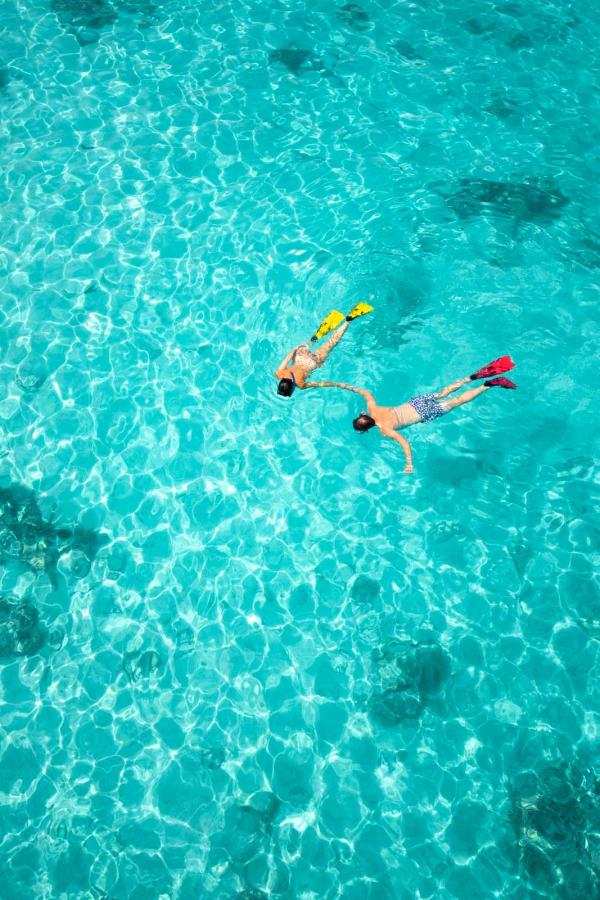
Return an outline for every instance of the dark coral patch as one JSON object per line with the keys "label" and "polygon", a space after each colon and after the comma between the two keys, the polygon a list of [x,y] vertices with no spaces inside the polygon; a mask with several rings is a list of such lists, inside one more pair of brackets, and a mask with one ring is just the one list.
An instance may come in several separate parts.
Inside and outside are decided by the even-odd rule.
{"label": "dark coral patch", "polygon": [[510,819],[517,838],[523,872],[533,885],[552,896],[577,897],[599,896],[600,887],[600,872],[597,866],[597,835],[600,824],[600,781],[597,773],[591,768],[574,763],[558,763],[522,773],[514,782],[511,791],[511,806]]}
{"label": "dark coral patch", "polygon": [[370,28],[371,24],[369,17],[365,10],[357,4],[352,3],[348,3],[338,9],[336,14],[338,19],[358,31],[365,31]]}
{"label": "dark coral patch", "polygon": [[19,484],[13,484],[6,488],[0,488],[0,564],[20,563],[38,574],[45,572],[55,587],[57,583],[57,562],[62,555],[72,553],[78,559],[81,555],[92,562],[99,551],[108,541],[107,535],[77,526],[73,528],[59,528],[50,520],[44,519],[34,492]]}
{"label": "dark coral patch", "polygon": [[95,43],[99,40],[100,34],[103,28],[114,23],[118,17],[114,7],[106,0],[52,0],[51,9],[57,16],[62,25],[72,30],[79,43],[83,46]]}
{"label": "dark coral patch", "polygon": [[27,601],[8,596],[1,596],[0,601],[0,658],[27,656],[35,653],[44,645],[47,635],[46,630],[39,622],[39,615],[37,609]]}
{"label": "dark coral patch", "polygon": [[418,718],[428,702],[441,691],[451,672],[450,656],[433,640],[428,638],[417,642],[406,639],[389,641],[384,647],[373,654],[373,661],[378,671],[382,689],[377,691],[370,697],[369,708],[371,718],[379,724],[388,727],[397,725],[404,721]]}
{"label": "dark coral patch", "polygon": [[325,68],[322,63],[311,51],[291,45],[290,46],[274,50],[269,53],[269,59],[271,63],[279,63],[285,66],[292,74],[297,75],[307,71],[321,71]]}
{"label": "dark coral patch", "polygon": [[404,59],[411,62],[416,62],[423,61],[424,57],[415,49],[415,47],[408,42],[403,40],[397,40],[392,45],[393,49]]}

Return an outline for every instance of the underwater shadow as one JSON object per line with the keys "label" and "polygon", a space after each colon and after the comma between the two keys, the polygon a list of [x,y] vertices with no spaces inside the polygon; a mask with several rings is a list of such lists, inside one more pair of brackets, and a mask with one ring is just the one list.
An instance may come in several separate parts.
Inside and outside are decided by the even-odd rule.
{"label": "underwater shadow", "polygon": [[560,218],[563,209],[570,201],[552,180],[533,178],[521,182],[496,181],[481,179],[459,179],[458,189],[445,199],[447,204],[459,219],[464,221],[477,216],[491,213],[523,223],[545,222],[550,223]]}

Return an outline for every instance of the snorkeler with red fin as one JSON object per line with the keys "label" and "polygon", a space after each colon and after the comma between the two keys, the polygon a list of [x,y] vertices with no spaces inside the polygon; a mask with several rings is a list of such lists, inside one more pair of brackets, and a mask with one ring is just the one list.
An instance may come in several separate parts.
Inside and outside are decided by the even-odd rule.
{"label": "snorkeler with red fin", "polygon": [[[515,364],[508,355],[497,359],[472,374],[449,385],[438,392],[419,395],[394,407],[379,406],[370,392],[344,383],[322,382],[306,386],[323,387],[338,387],[361,395],[366,400],[367,410],[362,412],[353,421],[353,426],[356,431],[363,433],[376,426],[382,435],[395,441],[402,447],[406,462],[404,473],[409,474],[413,472],[412,453],[410,445],[406,438],[396,432],[409,426],[432,421],[453,409],[470,402],[478,396],[493,387],[514,389],[518,386],[506,377],[494,377],[511,370]],[[472,388],[453,398],[448,397],[470,381],[485,379],[484,384]]]}

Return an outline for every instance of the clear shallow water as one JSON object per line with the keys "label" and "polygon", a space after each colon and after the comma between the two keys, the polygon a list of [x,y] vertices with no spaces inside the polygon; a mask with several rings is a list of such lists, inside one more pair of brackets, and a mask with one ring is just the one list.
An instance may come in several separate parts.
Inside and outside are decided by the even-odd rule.
{"label": "clear shallow water", "polygon": [[[70,3],[6,4],[0,45],[1,231],[0,688],[2,897],[223,898],[592,897],[598,890],[600,807],[598,792],[599,685],[595,435],[598,317],[598,15],[590,3],[361,4],[362,11],[328,4]],[[323,373],[369,387],[390,404],[443,384],[508,351],[517,359],[518,393],[493,392],[439,423],[411,431],[416,473],[407,480],[396,448],[349,429],[358,406],[349,394],[314,392],[284,403],[274,396],[273,368],[334,304],[346,309],[358,299],[371,299],[377,312],[353,324]]]}

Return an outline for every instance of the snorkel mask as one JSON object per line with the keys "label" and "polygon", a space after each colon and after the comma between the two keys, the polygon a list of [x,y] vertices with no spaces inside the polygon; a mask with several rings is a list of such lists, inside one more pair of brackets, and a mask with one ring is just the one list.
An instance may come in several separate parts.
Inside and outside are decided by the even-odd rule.
{"label": "snorkel mask", "polygon": [[278,394],[285,397],[291,397],[297,385],[296,379],[294,373],[290,371],[290,377],[280,379],[277,390]]}

